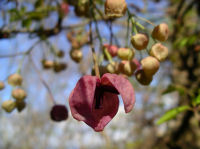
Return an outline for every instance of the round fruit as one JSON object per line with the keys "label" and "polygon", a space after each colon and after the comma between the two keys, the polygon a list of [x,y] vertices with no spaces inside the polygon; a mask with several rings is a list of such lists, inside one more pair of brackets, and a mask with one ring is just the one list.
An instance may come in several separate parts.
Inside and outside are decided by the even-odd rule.
{"label": "round fruit", "polygon": [[150,55],[154,57],[160,61],[160,62],[165,60],[167,58],[168,54],[168,48],[164,46],[160,43],[157,43],[153,45],[150,51]]}
{"label": "round fruit", "polygon": [[19,89],[15,89],[12,91],[12,95],[14,99],[15,97],[16,101],[21,102],[25,100],[23,99],[25,99],[27,95],[25,91],[23,89],[17,88]]}
{"label": "round fruit", "polygon": [[169,29],[167,24],[165,23],[161,23],[163,24],[160,24],[154,28],[152,33],[152,37],[160,41],[166,41],[168,39],[169,33]]}
{"label": "round fruit", "polygon": [[150,77],[155,74],[158,70],[160,65],[159,61],[155,58],[151,56],[149,56],[141,60],[142,69],[143,69],[146,76],[149,77]]}
{"label": "round fruit", "polygon": [[134,48],[138,49],[136,50],[141,50],[146,48],[148,44],[149,40],[148,36],[144,34],[139,33],[137,34],[133,36],[132,35],[131,42]]}
{"label": "round fruit", "polygon": [[117,52],[118,57],[123,60],[129,60],[133,58],[135,54],[135,51],[129,48],[119,48]]}
{"label": "round fruit", "polygon": [[21,86],[23,79],[21,75],[17,73],[13,74],[8,77],[8,83],[13,86]]}
{"label": "round fruit", "polygon": [[54,105],[51,110],[50,112],[50,116],[52,120],[58,122],[66,120],[68,117],[68,112],[67,108],[63,105]]}
{"label": "round fruit", "polygon": [[2,109],[3,109],[7,112],[9,113],[13,111],[15,109],[16,105],[14,101],[12,100],[7,100],[3,102],[2,105]]}

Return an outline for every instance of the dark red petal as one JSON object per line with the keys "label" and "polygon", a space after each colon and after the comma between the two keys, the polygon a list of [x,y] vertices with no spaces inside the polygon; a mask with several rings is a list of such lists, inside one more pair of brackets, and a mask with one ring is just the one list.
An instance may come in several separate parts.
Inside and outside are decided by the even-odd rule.
{"label": "dark red petal", "polygon": [[53,121],[55,121],[59,122],[67,119],[68,117],[68,112],[67,108],[63,105],[54,105],[51,110],[50,112],[50,116]]}
{"label": "dark red petal", "polygon": [[107,73],[103,75],[101,79],[101,84],[104,85],[110,85],[116,88],[117,92],[118,91],[122,98],[124,105],[125,112],[127,113],[131,111],[135,103],[135,95],[134,90],[130,82],[125,78],[122,75],[110,74],[111,73]]}
{"label": "dark red petal", "polygon": [[102,131],[103,129],[107,124],[116,114],[118,110],[119,103],[118,96],[114,94],[110,93],[104,93],[103,102],[100,109],[95,109],[95,101],[94,96],[96,87],[96,83],[101,80],[97,77],[93,76],[85,76],[80,79],[76,85],[76,86],[70,95],[69,99],[69,103],[72,115],[74,118],[80,121],[84,121],[85,123],[91,127],[96,131]]}

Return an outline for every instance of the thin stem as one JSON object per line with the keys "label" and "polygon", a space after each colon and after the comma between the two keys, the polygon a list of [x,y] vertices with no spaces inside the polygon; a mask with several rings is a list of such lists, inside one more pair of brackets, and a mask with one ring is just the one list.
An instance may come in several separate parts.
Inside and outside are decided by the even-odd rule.
{"label": "thin stem", "polygon": [[111,20],[109,25],[110,33],[110,45],[112,45],[113,35],[112,24],[112,20]]}
{"label": "thin stem", "polygon": [[47,90],[49,94],[51,100],[55,105],[56,103],[56,102],[52,93],[48,85],[42,77],[42,76],[37,67],[36,68],[36,64],[35,64],[33,59],[30,55],[29,57],[31,62],[35,70],[38,75],[40,80],[43,84]]}
{"label": "thin stem", "polygon": [[150,24],[155,27],[156,25],[152,22],[142,17],[137,16],[135,17]]}
{"label": "thin stem", "polygon": [[90,47],[92,52],[93,60],[95,71],[96,76],[100,78],[100,74],[98,64],[97,58],[94,47],[93,43],[92,30],[92,22],[89,23],[90,31],[89,30],[90,38]]}

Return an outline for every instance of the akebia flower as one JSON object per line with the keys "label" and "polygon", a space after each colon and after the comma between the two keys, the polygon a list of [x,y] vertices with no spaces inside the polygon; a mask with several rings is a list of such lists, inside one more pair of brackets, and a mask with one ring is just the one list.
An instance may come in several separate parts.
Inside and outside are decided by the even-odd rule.
{"label": "akebia flower", "polygon": [[134,90],[130,82],[121,75],[106,73],[100,78],[99,78],[95,76],[86,75],[84,76],[80,79],[71,93],[69,99],[69,103],[72,115],[75,119],[79,121],[83,121],[88,125],[94,129],[96,131],[102,131],[104,128],[112,119],[116,114],[118,110],[119,105],[119,101],[118,96],[120,94],[122,98],[124,105],[125,112],[127,113],[131,111],[134,105],[135,101],[135,97]]}

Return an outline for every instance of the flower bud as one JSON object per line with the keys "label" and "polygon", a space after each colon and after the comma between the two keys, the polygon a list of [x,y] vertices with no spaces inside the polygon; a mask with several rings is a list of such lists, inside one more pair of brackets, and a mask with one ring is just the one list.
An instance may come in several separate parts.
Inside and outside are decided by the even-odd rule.
{"label": "flower bud", "polygon": [[133,36],[132,35],[131,42],[134,48],[138,49],[136,50],[141,50],[146,48],[148,44],[149,40],[148,36],[144,34],[139,33],[137,34]]}
{"label": "flower bud", "polygon": [[14,101],[12,100],[6,100],[8,101],[4,101],[2,104],[2,109],[3,109],[7,112],[9,113],[13,111],[15,109],[16,105]]}
{"label": "flower bud", "polygon": [[106,48],[112,57],[115,57],[117,55],[118,47],[114,45],[104,44],[103,48]]}
{"label": "flower bud", "polygon": [[132,76],[134,73],[137,67],[135,63],[132,61],[121,61],[120,65],[119,63],[120,72],[128,76]]}
{"label": "flower bud", "polygon": [[54,63],[54,67],[53,68],[54,72],[58,73],[65,70],[67,68],[67,64],[62,62],[58,62],[56,60]]}
{"label": "flower bud", "polygon": [[135,76],[138,82],[143,85],[149,85],[152,81],[153,79],[151,75],[150,77],[146,76],[146,75],[142,69],[140,69],[136,71]]}
{"label": "flower bud", "polygon": [[168,48],[164,46],[160,43],[157,43],[153,45],[150,51],[150,55],[154,57],[160,61],[160,62],[165,60],[167,58],[168,54]]}
{"label": "flower bud", "polygon": [[69,12],[69,5],[65,2],[64,1],[61,5],[60,10],[61,8],[61,12],[63,15],[67,15]]}
{"label": "flower bud", "polygon": [[125,15],[127,9],[127,5],[125,0],[106,0],[105,5],[105,14],[109,17],[121,17]]}
{"label": "flower bud", "polygon": [[152,36],[153,38],[158,40],[161,41],[166,41],[168,39],[169,33],[169,29],[167,24],[163,23],[161,24],[160,24],[153,29]]}
{"label": "flower bud", "polygon": [[50,60],[42,60],[42,65],[44,69],[48,69],[53,68],[54,64],[54,62]]}
{"label": "flower bud", "polygon": [[129,48],[119,48],[117,52],[118,57],[123,60],[129,60],[133,58],[135,54],[135,51]]}
{"label": "flower bud", "polygon": [[60,50],[56,52],[56,54],[59,58],[63,58],[65,54],[63,50]]}
{"label": "flower bud", "polygon": [[23,99],[25,99],[27,95],[25,91],[23,89],[17,88],[19,89],[15,89],[12,91],[12,95],[14,99],[15,97],[16,101],[21,102],[25,100]]}
{"label": "flower bud", "polygon": [[1,81],[0,82],[0,90],[3,90],[5,87],[4,83]]}
{"label": "flower bud", "polygon": [[26,102],[24,101],[20,102],[16,102],[16,107],[18,111],[18,112],[22,112],[25,108],[26,106]]}
{"label": "flower bud", "polygon": [[159,62],[157,59],[151,56],[149,56],[141,60],[142,69],[143,69],[146,76],[148,77],[152,76],[158,71],[160,63]]}
{"label": "flower bud", "polygon": [[70,52],[71,59],[75,61],[77,63],[79,63],[82,59],[83,55],[81,50],[77,49],[72,49]]}
{"label": "flower bud", "polygon": [[68,112],[67,108],[63,105],[54,105],[51,110],[50,112],[50,116],[52,120],[58,122],[66,120],[68,117]]}
{"label": "flower bud", "polygon": [[75,7],[75,14],[78,16],[90,17],[91,16],[90,9],[89,1],[85,0],[80,0],[82,1],[79,1],[77,5]]}
{"label": "flower bud", "polygon": [[17,73],[13,74],[8,77],[8,83],[13,86],[21,86],[23,79],[21,75]]}

